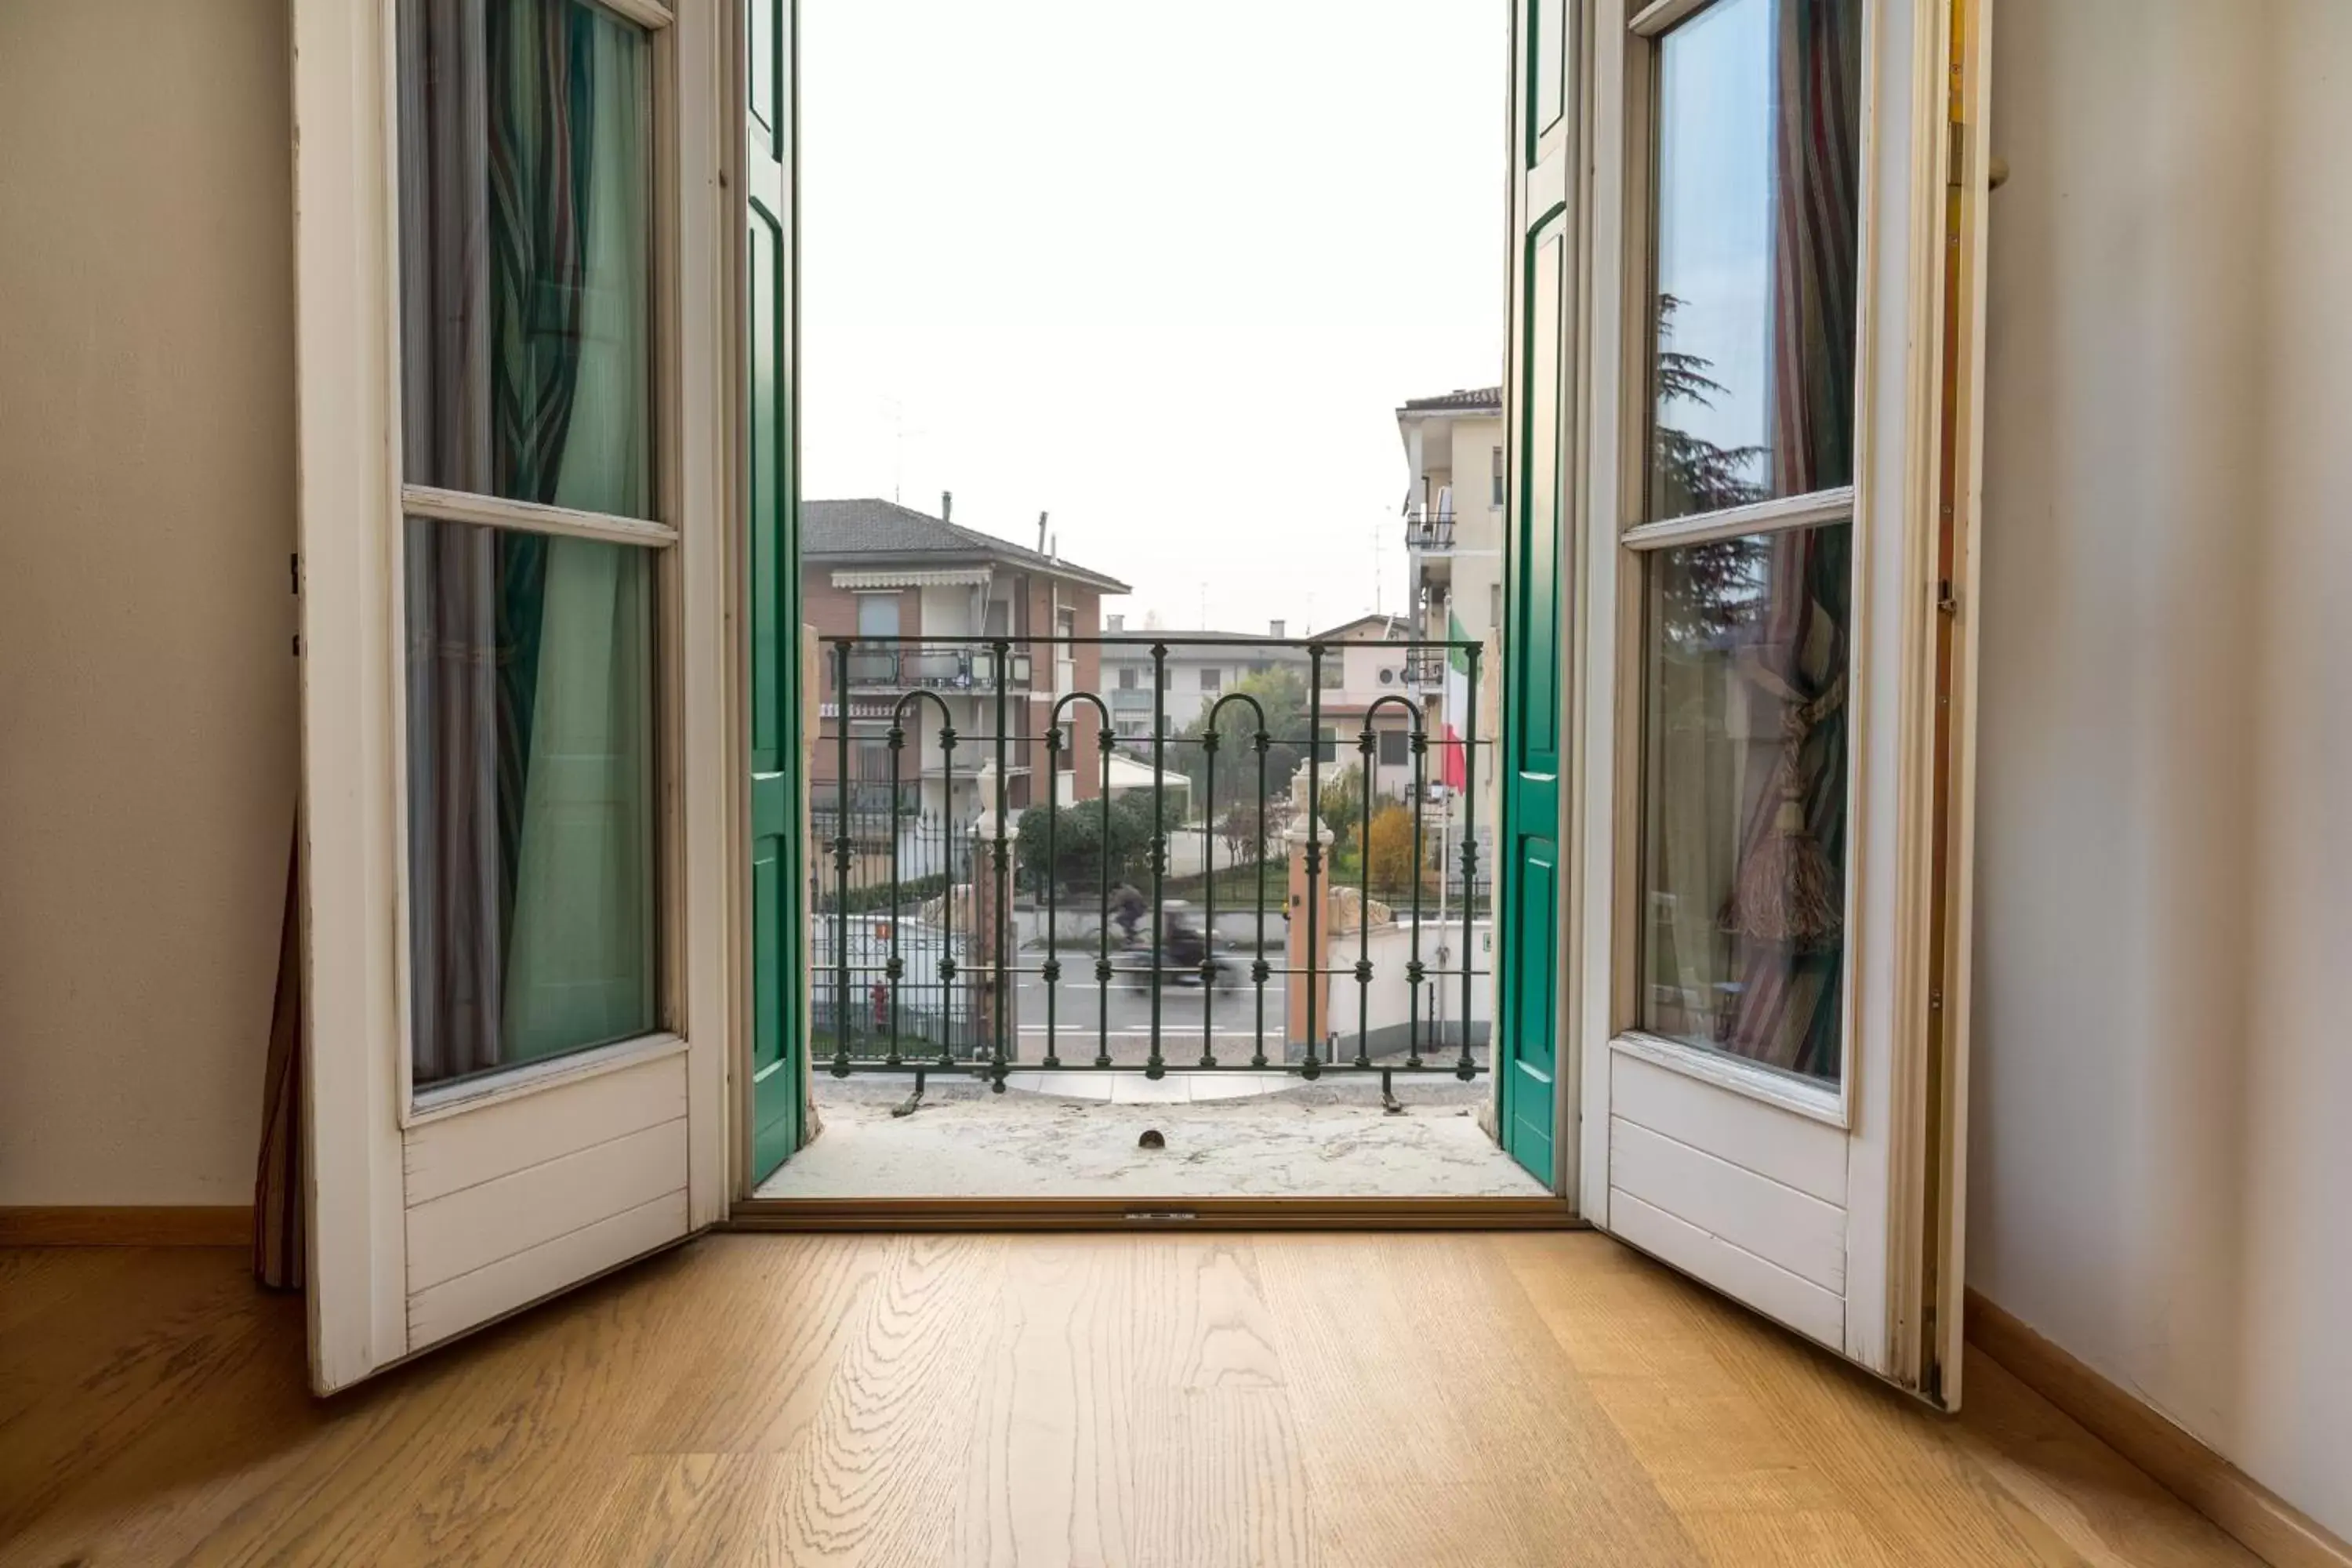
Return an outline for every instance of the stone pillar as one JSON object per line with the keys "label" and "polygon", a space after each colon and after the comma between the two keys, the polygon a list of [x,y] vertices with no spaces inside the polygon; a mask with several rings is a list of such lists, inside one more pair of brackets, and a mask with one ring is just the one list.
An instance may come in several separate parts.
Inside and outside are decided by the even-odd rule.
{"label": "stone pillar", "polygon": [[[1008,836],[1002,866],[996,861],[998,820],[995,805],[996,771],[992,761],[983,763],[974,779],[982,808],[973,826],[970,914],[969,973],[962,978],[972,1003],[973,1043],[982,1058],[992,1054],[1001,1011],[1003,1016],[1006,1059],[1017,1057],[1017,1032],[1010,973],[1018,944],[1012,929],[1011,892],[1013,846]],[[1008,970],[1006,994],[999,994],[994,984],[999,939],[998,921],[1001,910],[1004,919],[1005,963]]]}
{"label": "stone pillar", "polygon": [[[1293,779],[1291,820],[1284,834],[1287,868],[1287,967],[1293,972],[1286,979],[1285,1060],[1302,1059],[1308,1038],[1308,999],[1312,984],[1315,1002],[1315,1032],[1319,1054],[1320,1040],[1331,1032],[1330,989],[1328,974],[1309,977],[1303,972],[1324,966],[1324,958],[1314,947],[1328,952],[1332,925],[1330,856],[1334,835],[1321,824],[1307,795],[1306,769],[1302,766]],[[1320,847],[1321,873],[1314,885],[1313,947],[1310,947],[1307,847],[1311,843]]]}

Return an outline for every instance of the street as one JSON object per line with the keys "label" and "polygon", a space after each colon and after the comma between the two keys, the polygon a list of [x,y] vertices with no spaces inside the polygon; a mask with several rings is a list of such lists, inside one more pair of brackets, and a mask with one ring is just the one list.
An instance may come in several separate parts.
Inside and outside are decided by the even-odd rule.
{"label": "street", "polygon": [[[1022,973],[1016,987],[1020,1061],[1034,1064],[1048,1054],[1047,992],[1055,992],[1054,1048],[1062,1060],[1093,1061],[1100,1030],[1114,1062],[1142,1064],[1150,1059],[1151,998],[1147,984],[1139,987],[1136,975],[1118,974],[1110,981],[1106,1015],[1103,989],[1095,977],[1093,957],[1065,952],[1062,979],[1050,988],[1037,973]],[[1222,1061],[1246,1062],[1257,1048],[1258,989],[1246,978],[1250,958],[1245,954],[1225,954],[1239,984],[1208,994],[1199,987],[1163,983],[1160,996],[1161,1050],[1164,1058],[1196,1063],[1201,1055],[1204,1020],[1210,1026],[1212,1048]],[[1285,975],[1272,974],[1265,986],[1264,1014],[1267,1057],[1281,1060],[1286,994]],[[1029,952],[1021,955],[1024,967],[1034,968],[1041,955]]]}

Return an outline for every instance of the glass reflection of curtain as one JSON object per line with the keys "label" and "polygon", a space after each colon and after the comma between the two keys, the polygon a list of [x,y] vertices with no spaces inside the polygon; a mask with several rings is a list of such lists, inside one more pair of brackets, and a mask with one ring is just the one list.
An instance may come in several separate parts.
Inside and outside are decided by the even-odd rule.
{"label": "glass reflection of curtain", "polygon": [[1776,466],[1772,494],[1795,495],[1852,481],[1858,265],[1860,5],[1857,0],[1777,0],[1774,105],[1771,449]]}
{"label": "glass reflection of curtain", "polygon": [[[498,542],[490,531],[412,520],[405,525],[410,843],[412,1044],[415,1079],[423,1083],[496,1065],[503,1005],[498,784]],[[399,8],[402,314],[404,478],[480,492],[492,489],[489,315],[481,286],[483,234],[478,216],[488,208],[488,84],[480,51],[484,0],[412,0]]]}
{"label": "glass reflection of curtain", "polygon": [[1847,655],[1851,527],[1841,524],[1664,551],[1656,557],[1649,719],[1651,923],[1643,1026],[1670,1037],[1706,1042],[1778,1067],[1832,1079],[1841,1072],[1839,1013],[1846,798],[1844,682]]}
{"label": "glass reflection of curtain", "polygon": [[[1776,60],[1772,323],[1775,341],[1772,430],[1779,493],[1794,495],[1853,480],[1858,280],[1860,4],[1855,0],[1778,0]],[[1837,868],[1842,914],[1845,787],[1843,683],[1847,587],[1821,580],[1822,572],[1849,570],[1849,528],[1780,535],[1773,540],[1770,580],[1779,585],[1748,691],[1772,742],[1815,704],[1832,704],[1811,722],[1798,755],[1808,856],[1817,852]],[[1737,911],[1725,910],[1740,982],[1724,1038],[1729,1049],[1780,1066],[1831,1079],[1840,1075],[1840,941],[1764,942],[1742,933]],[[1761,788],[1746,801],[1739,875],[1770,851],[1781,810],[1777,743],[1759,749],[1773,758]]]}
{"label": "glass reflection of curtain", "polygon": [[[527,1058],[637,1031],[652,1024],[651,845],[646,843],[651,558],[640,551],[571,539],[535,539],[544,582],[527,738],[505,1017],[509,1058]],[[545,365],[543,410],[560,386],[567,395],[564,439],[555,447],[551,500],[570,509],[641,517],[651,509],[644,442],[649,385],[644,275],[636,265],[648,229],[637,143],[640,52],[621,25],[567,7],[573,59],[570,121],[584,131],[570,149],[569,214],[544,213],[547,229],[576,248],[578,275],[561,303],[567,313],[561,366]]]}
{"label": "glass reflection of curtain", "polygon": [[[633,548],[413,519],[407,526],[413,1047],[416,1080],[425,1083],[632,1032],[650,1023],[649,847],[645,831],[649,570]],[[642,38],[617,19],[572,0],[409,0],[400,8],[405,475],[412,482],[638,517],[647,512]]]}
{"label": "glass reflection of curtain", "polygon": [[[1769,579],[1775,586],[1750,642],[1737,651],[1735,686],[1747,710],[1744,776],[1737,798],[1742,826],[1724,905],[1716,912],[1730,947],[1727,973],[1738,977],[1717,1035],[1726,1048],[1771,1065],[1833,1080],[1841,1075],[1841,993],[1846,800],[1844,677],[1846,668],[1851,529],[1841,525],[1771,536]],[[1817,862],[1827,875],[1826,907],[1791,921],[1783,906],[1802,901],[1787,871],[1799,853]],[[1767,866],[1779,884],[1745,909],[1743,894]],[[1784,812],[1783,764],[1793,763],[1795,810]]]}

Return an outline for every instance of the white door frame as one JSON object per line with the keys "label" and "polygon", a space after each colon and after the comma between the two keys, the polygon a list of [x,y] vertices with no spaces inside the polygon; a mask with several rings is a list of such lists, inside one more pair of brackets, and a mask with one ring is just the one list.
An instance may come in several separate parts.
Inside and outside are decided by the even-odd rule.
{"label": "white door frame", "polygon": [[[1961,204],[1973,280],[1980,276],[1983,0],[1975,0],[1963,89],[1968,141],[1946,134],[1954,0],[1865,0],[1863,24],[1861,289],[1853,498],[1855,583],[1851,691],[1846,1067],[1836,1090],[1633,1033],[1638,920],[1641,569],[1629,542],[1646,470],[1651,40],[1706,0],[1591,0],[1588,293],[1575,624],[1578,736],[1569,802],[1574,921],[1568,987],[1580,1116],[1575,1194],[1581,1215],[1612,1229],[1610,1110],[1613,1064],[1630,1056],[1837,1128],[1847,1137],[1844,1354],[1895,1382],[1958,1401],[1960,1109],[1965,1100],[1969,750],[1973,727],[1972,615],[1956,614],[1949,800],[1939,823],[1952,876],[1937,882],[1936,644],[1939,619],[1972,601],[1976,512],[1974,405],[1982,336],[1970,311],[1956,393],[1966,414],[1955,517],[1961,575],[1948,585],[1937,579],[1939,417],[1948,395],[1943,368],[1948,163],[1953,147],[1977,147]],[[1929,952],[1927,912],[1944,902],[1944,952]]]}
{"label": "white door frame", "polygon": [[[400,484],[394,0],[293,0],[299,505],[300,526],[307,1216],[313,1384],[323,1393],[427,1348],[411,1331],[404,1155],[410,1131],[682,1055],[687,1100],[686,1232],[726,1215],[736,969],[730,704],[740,623],[729,594],[730,542],[739,515],[733,478],[732,229],[720,170],[730,137],[731,6],[710,1],[600,0],[610,11],[653,29],[660,121],[655,127],[656,394],[662,518],[677,537],[657,569],[664,1015],[667,1026],[652,1035],[491,1080],[476,1092],[415,1097],[408,1081],[400,519],[425,499]],[[565,531],[562,518],[530,518],[525,510],[484,521]]]}

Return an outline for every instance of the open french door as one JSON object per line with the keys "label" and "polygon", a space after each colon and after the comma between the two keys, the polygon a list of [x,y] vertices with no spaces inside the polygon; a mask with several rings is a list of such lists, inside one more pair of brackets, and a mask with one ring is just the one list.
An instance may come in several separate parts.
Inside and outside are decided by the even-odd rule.
{"label": "open french door", "polygon": [[1511,500],[1505,561],[1504,689],[1498,749],[1502,818],[1496,870],[1501,910],[1495,1064],[1500,1142],[1525,1168],[1556,1190],[1565,1184],[1558,1131],[1563,1095],[1559,1068],[1564,921],[1563,760],[1567,755],[1567,622],[1572,373],[1578,332],[1572,291],[1581,228],[1574,205],[1580,84],[1573,70],[1573,13],[1567,0],[1519,0],[1513,75],[1511,331],[1507,357],[1506,410]]}
{"label": "open french door", "polygon": [[740,668],[727,595],[732,517],[735,225],[720,174],[736,128],[728,7],[644,0],[295,0],[295,28],[309,1288],[314,1387],[325,1393],[691,1234],[723,1215],[729,1172],[728,1051],[737,963],[730,694]]}
{"label": "open french door", "polygon": [[[1984,76],[1982,0],[1519,0],[1515,156],[1524,429],[1556,398],[1574,404],[1565,572],[1576,610],[1565,643],[1566,1031],[1576,1080],[1575,1198],[1592,1223],[1905,1387],[1957,1405],[1969,843],[1969,772]],[[1548,135],[1589,137],[1590,154],[1556,177],[1544,163]],[[1527,507],[1541,504],[1548,422],[1521,458]],[[1545,129],[1560,80],[1586,110],[1567,133]],[[1552,226],[1588,236],[1580,264],[1553,261]],[[1561,384],[1542,380],[1555,332]]]}
{"label": "open french door", "polygon": [[793,68],[796,35],[793,0],[748,0],[743,136],[748,470],[746,566],[749,574],[750,928],[752,987],[750,1037],[751,1119],[746,1187],[756,1186],[801,1145],[806,1117],[800,1042],[805,1039],[803,900],[811,883],[803,862],[804,798],[799,794],[810,725],[799,697],[799,571],[793,339]]}

